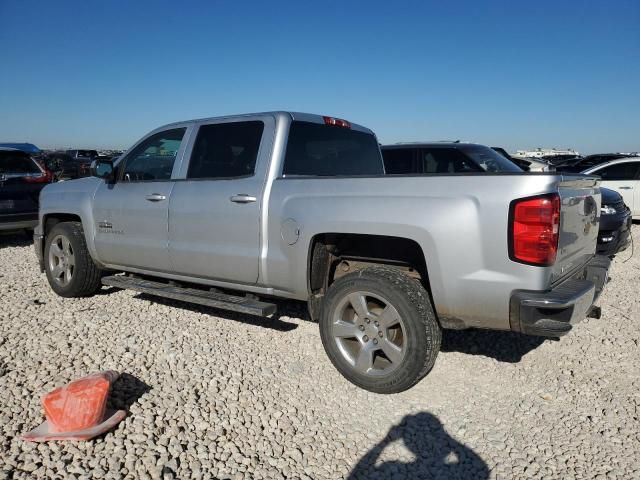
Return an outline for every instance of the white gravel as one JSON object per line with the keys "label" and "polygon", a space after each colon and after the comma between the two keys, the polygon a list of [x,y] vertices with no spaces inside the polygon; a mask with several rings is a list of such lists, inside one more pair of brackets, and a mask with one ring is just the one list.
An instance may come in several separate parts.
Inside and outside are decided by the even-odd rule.
{"label": "white gravel", "polygon": [[[38,270],[30,242],[18,235],[0,236],[0,478],[312,478],[640,478],[640,253],[624,264],[629,252],[622,253],[611,270],[612,280],[602,298],[603,318],[586,320],[559,342],[504,333],[473,331],[445,333],[443,350],[432,373],[411,391],[391,396],[374,395],[351,385],[336,372],[323,352],[316,324],[305,319],[303,303],[282,302],[279,320],[265,320],[171,302],[156,302],[130,291],[112,291],[86,299],[68,300],[55,296]],[[40,394],[73,379],[104,368],[127,372],[114,386],[114,406],[129,406],[129,414],[116,430],[92,442],[32,444],[21,441],[19,435],[42,422]],[[635,244],[640,246],[640,226],[634,225]]]}

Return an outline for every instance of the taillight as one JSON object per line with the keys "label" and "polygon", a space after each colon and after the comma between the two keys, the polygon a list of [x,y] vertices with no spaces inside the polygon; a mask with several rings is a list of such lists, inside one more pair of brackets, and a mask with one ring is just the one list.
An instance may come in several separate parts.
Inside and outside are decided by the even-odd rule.
{"label": "taillight", "polygon": [[27,176],[23,177],[23,180],[28,183],[48,183],[51,181],[52,175],[48,172],[44,172],[40,174],[35,176]]}
{"label": "taillight", "polygon": [[510,216],[511,220],[509,238],[510,258],[515,261],[538,266],[549,266],[555,263],[558,247],[560,216],[560,198],[558,194],[553,194],[514,201],[511,206]]}
{"label": "taillight", "polygon": [[332,117],[324,116],[323,117],[325,125],[338,126],[338,127],[347,128],[351,129],[351,125],[348,121],[341,119]]}

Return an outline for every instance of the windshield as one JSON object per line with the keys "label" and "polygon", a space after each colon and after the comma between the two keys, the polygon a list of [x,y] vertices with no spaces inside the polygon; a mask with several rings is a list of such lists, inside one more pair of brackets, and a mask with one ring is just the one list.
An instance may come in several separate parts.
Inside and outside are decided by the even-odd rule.
{"label": "windshield", "polygon": [[14,175],[25,174],[36,174],[41,172],[35,162],[26,154],[19,152],[14,152],[0,151],[0,174],[10,174]]}
{"label": "windshield", "polygon": [[478,145],[461,145],[458,147],[484,170],[488,172],[522,172],[523,170],[515,164],[489,147]]}

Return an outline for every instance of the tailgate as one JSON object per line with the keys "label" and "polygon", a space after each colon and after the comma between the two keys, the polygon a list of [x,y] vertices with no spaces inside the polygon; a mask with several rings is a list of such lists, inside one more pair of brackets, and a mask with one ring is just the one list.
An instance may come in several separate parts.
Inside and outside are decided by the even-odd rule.
{"label": "tailgate", "polygon": [[563,175],[559,187],[559,194],[561,198],[561,209],[558,251],[556,261],[552,270],[552,283],[554,283],[582,266],[595,254],[599,225],[601,198],[598,178],[579,175]]}
{"label": "tailgate", "polygon": [[33,184],[23,183],[21,179],[8,179],[0,183],[0,214],[7,214],[30,213],[38,211],[38,203],[40,190],[43,188],[43,184]]}

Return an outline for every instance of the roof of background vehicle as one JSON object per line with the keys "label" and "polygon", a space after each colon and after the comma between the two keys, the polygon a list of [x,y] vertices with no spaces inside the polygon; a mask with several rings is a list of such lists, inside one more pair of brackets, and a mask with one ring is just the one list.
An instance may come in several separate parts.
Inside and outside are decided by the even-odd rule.
{"label": "roof of background vehicle", "polygon": [[33,144],[29,143],[2,142],[0,144],[0,148],[9,148],[22,151],[28,153],[41,153],[41,151],[38,147]]}
{"label": "roof of background vehicle", "polygon": [[401,142],[393,144],[382,145],[380,149],[406,149],[413,148],[436,147],[445,147],[456,148],[462,146],[477,146],[489,148],[484,145],[475,143],[468,142],[450,141],[431,141],[429,142]]}
{"label": "roof of background vehicle", "polygon": [[28,153],[24,151],[16,148],[6,147],[0,146],[0,151],[5,151],[19,153],[27,154]]}
{"label": "roof of background vehicle", "polygon": [[351,129],[365,132],[373,134],[374,132],[368,128],[344,118],[331,115],[314,114],[301,112],[285,111],[268,111],[266,112],[261,112],[229,115],[213,117],[209,117],[179,121],[164,125],[153,130],[152,133],[161,131],[173,126],[182,126],[193,123],[205,123],[211,121],[216,121],[228,119],[238,119],[247,117],[266,116],[287,116],[293,120],[324,124],[323,117],[339,118],[347,121],[351,125]]}
{"label": "roof of background vehicle", "polygon": [[601,163],[594,166],[588,168],[579,173],[591,173],[596,170],[599,170],[607,166],[631,162],[640,162],[640,157],[634,156],[630,157],[626,157]]}

